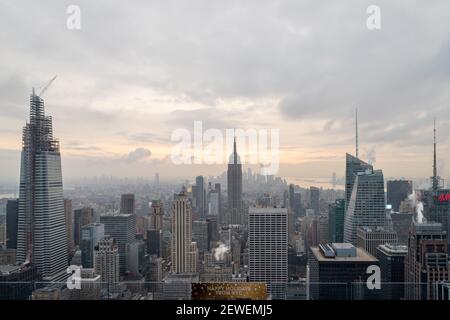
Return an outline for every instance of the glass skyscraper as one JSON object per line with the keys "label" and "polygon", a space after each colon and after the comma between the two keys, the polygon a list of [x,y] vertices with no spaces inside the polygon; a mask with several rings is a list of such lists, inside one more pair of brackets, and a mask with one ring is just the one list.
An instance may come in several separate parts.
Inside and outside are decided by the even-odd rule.
{"label": "glass skyscraper", "polygon": [[344,225],[344,242],[352,243],[353,245],[357,245],[357,231],[358,227],[384,227],[386,224],[385,201],[384,184],[383,174],[381,170],[374,170],[368,169],[364,172],[359,172],[355,177],[351,196],[347,208]]}
{"label": "glass skyscraper", "polygon": [[67,243],[64,206],[60,151],[58,141],[53,138],[52,117],[44,115],[44,100],[33,91],[30,100],[30,120],[23,129],[20,180],[17,250],[17,262],[23,262],[28,261],[35,265],[45,281],[58,281],[64,278],[68,261]]}

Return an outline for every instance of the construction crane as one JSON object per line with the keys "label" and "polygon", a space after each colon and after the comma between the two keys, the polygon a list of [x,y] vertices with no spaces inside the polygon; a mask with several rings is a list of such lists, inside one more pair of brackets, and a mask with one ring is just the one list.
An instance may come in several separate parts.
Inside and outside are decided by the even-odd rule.
{"label": "construction crane", "polygon": [[47,90],[51,85],[53,82],[57,77],[56,74],[45,86],[40,92],[38,96],[41,97]]}

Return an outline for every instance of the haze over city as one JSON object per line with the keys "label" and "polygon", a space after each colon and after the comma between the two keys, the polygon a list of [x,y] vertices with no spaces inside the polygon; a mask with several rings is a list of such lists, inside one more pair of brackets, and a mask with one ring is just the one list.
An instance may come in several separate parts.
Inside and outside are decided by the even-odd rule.
{"label": "haze over city", "polygon": [[0,106],[1,127],[0,156],[1,180],[18,185],[22,127],[28,116],[31,87],[41,88],[55,75],[59,75],[45,95],[46,110],[54,117],[54,136],[60,139],[64,178],[111,176],[152,177],[157,171],[162,178],[193,178],[196,174],[218,175],[227,169],[225,165],[174,166],[169,157],[175,142],[170,141],[171,133],[178,128],[193,129],[195,119],[203,121],[204,130],[280,128],[280,169],[277,175],[289,179],[302,178],[307,179],[330,178],[333,172],[343,178],[346,152],[354,153],[355,127],[355,107],[359,113],[360,157],[382,169],[386,177],[427,178],[432,174],[433,117],[437,118],[438,170],[443,179],[450,175],[446,164],[450,153],[449,124],[450,40],[448,35],[447,0],[428,3],[417,1],[377,1],[383,9],[382,28],[375,33],[367,29],[365,11],[370,1],[359,1],[347,6],[329,0],[319,7],[312,1],[231,2],[201,1],[163,1],[135,2],[127,6],[117,1],[78,1],[82,11],[81,30],[71,31],[66,28],[68,1],[0,1],[2,16],[0,20]]}

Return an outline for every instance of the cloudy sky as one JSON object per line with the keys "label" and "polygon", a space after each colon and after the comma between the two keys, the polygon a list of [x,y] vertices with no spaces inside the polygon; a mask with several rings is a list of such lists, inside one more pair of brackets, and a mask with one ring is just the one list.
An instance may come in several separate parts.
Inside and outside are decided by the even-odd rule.
{"label": "cloudy sky", "polygon": [[[194,120],[202,120],[204,128],[240,128],[247,129],[276,128],[280,130],[280,176],[306,178],[330,177],[333,172],[343,176],[345,152],[354,153],[354,109],[358,106],[360,130],[360,155],[365,161],[369,158],[390,177],[424,178],[431,174],[433,117],[437,119],[440,175],[449,177],[450,134],[450,2],[446,0],[424,1],[320,1],[274,0],[219,1],[213,0],[161,1],[42,1],[0,0],[0,180],[17,181],[19,174],[19,155],[21,143],[21,130],[28,116],[29,95],[32,87],[40,87],[55,75],[59,76],[44,96],[48,115],[53,115],[55,135],[60,139],[65,177],[104,175],[151,177],[156,171],[163,177],[192,177],[196,174],[216,175],[221,173],[225,166],[175,166],[168,157],[175,143],[170,140],[172,132],[178,128],[193,130]],[[369,30],[366,26],[367,8],[371,3],[381,7],[381,30]],[[81,10],[81,30],[69,30],[66,25],[68,5],[77,4]]]}

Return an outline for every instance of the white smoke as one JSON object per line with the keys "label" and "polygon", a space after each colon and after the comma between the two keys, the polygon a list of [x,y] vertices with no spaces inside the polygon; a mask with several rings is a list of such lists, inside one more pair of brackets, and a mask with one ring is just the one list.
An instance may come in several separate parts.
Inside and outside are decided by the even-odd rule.
{"label": "white smoke", "polygon": [[376,162],[376,152],[375,148],[372,148],[366,151],[366,158],[368,163],[372,165]]}
{"label": "white smoke", "polygon": [[422,223],[424,222],[423,209],[423,203],[420,201],[419,201],[416,206],[416,220],[418,223]]}
{"label": "white smoke", "polygon": [[222,243],[219,246],[214,249],[214,256],[216,260],[220,261],[224,260],[224,258],[225,254],[229,251],[229,247],[226,245]]}
{"label": "white smoke", "polygon": [[419,223],[423,223],[425,219],[423,213],[424,208],[423,203],[420,199],[419,195],[417,195],[414,189],[413,191],[408,197],[408,199],[410,202],[415,211],[415,221]]}

